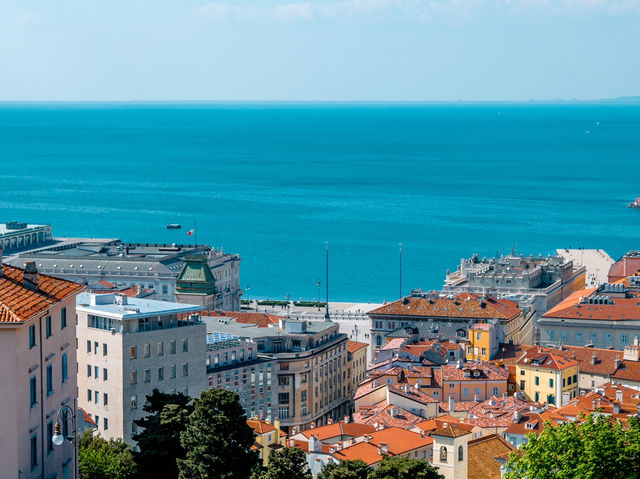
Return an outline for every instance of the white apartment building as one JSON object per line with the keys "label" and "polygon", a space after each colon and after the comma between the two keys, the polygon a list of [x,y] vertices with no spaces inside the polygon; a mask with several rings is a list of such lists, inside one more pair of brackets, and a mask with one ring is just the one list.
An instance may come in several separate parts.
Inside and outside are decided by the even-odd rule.
{"label": "white apartment building", "polygon": [[83,293],[77,297],[78,381],[78,396],[79,406],[85,409],[97,424],[100,434],[106,438],[122,438],[129,444],[134,445],[133,437],[138,431],[134,421],[147,415],[142,409],[147,396],[156,388],[162,392],[180,392],[195,397],[207,388],[206,353],[206,328],[199,315],[200,307],[191,305],[135,298],[114,294]]}
{"label": "white apartment building", "polygon": [[68,441],[56,447],[51,441],[56,420],[60,419],[63,434],[73,435],[71,416],[57,415],[61,407],[68,406],[65,411],[74,412],[76,395],[75,296],[82,290],[82,286],[68,281],[39,274],[32,262],[24,269],[2,265],[2,246],[0,245],[0,463],[0,477],[15,479],[53,478],[66,479],[74,476],[74,446]]}

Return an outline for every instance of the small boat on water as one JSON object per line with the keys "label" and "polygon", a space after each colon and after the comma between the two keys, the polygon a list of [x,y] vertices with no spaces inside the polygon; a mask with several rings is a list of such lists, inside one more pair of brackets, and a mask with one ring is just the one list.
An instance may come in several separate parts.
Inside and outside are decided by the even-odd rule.
{"label": "small boat on water", "polygon": [[181,225],[179,224],[169,224],[165,227],[168,229],[181,229]]}
{"label": "small boat on water", "polygon": [[636,197],[635,200],[627,204],[627,207],[630,208],[640,208],[640,197]]}

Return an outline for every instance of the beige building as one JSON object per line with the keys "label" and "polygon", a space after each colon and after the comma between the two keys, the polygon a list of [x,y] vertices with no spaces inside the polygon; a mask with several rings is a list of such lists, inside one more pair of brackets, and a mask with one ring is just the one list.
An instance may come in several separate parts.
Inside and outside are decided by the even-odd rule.
{"label": "beige building", "polygon": [[112,294],[83,293],[77,297],[78,383],[78,401],[97,424],[100,434],[106,438],[123,438],[129,445],[134,443],[132,438],[138,431],[134,421],[147,415],[142,409],[147,396],[156,388],[163,392],[179,392],[195,397],[207,388],[206,361],[206,329],[200,318],[198,306],[134,298]]}
{"label": "beige building", "polygon": [[302,429],[327,424],[329,419],[336,420],[342,419],[349,411],[350,398],[347,389],[351,379],[347,377],[347,336],[339,333],[339,325],[330,321],[315,321],[311,322],[280,318],[277,323],[243,323],[227,317],[212,317],[204,317],[207,324],[207,332],[225,334],[242,339],[248,339],[256,343],[258,354],[264,357],[271,358],[277,362],[273,386],[277,389],[277,412],[282,428],[289,433],[296,426]]}
{"label": "beige building", "polygon": [[[29,479],[58,477],[62,479],[72,477],[75,465],[73,446],[68,442],[55,447],[51,441],[58,411],[63,406],[69,406],[73,410],[76,405],[75,296],[82,290],[82,286],[68,281],[39,274],[32,262],[24,269],[2,265],[2,247],[0,246],[0,376],[2,383],[0,390],[0,461],[2,467],[1,478]],[[71,421],[60,418],[64,433],[73,434]]]}
{"label": "beige building", "polygon": [[359,342],[349,340],[347,343],[347,378],[350,378],[347,387],[347,394],[349,398],[353,399],[358,386],[366,377],[367,361],[367,343]]}
{"label": "beige building", "polygon": [[280,449],[286,445],[287,436],[280,428],[280,423],[276,420],[273,425],[269,422],[262,420],[247,420],[247,424],[253,429],[255,437],[255,442],[252,450],[256,451],[260,458],[263,466],[268,466],[269,456],[272,451]]}

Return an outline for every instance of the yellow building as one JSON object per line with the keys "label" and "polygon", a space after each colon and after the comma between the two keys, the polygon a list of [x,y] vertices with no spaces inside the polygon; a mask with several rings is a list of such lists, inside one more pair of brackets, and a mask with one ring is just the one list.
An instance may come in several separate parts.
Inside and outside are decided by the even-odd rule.
{"label": "yellow building", "polygon": [[269,454],[273,450],[279,449],[286,446],[286,435],[280,428],[280,424],[278,420],[274,421],[273,425],[263,420],[247,420],[247,424],[254,430],[255,438],[255,442],[252,449],[257,450],[260,458],[264,466],[268,465]]}
{"label": "yellow building", "polygon": [[573,359],[555,355],[536,347],[530,349],[520,357],[516,363],[516,389],[524,394],[530,400],[557,406],[563,406],[578,395],[579,362]]}
{"label": "yellow building", "polygon": [[466,357],[467,361],[489,361],[498,351],[500,339],[497,329],[498,327],[495,323],[487,322],[473,324],[469,329],[469,342],[466,349]]}

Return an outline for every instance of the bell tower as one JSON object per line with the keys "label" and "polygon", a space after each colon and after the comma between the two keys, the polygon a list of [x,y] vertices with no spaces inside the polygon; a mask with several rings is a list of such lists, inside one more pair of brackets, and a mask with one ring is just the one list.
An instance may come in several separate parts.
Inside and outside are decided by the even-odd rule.
{"label": "bell tower", "polygon": [[461,428],[454,425],[447,425],[430,434],[434,441],[433,446],[433,458],[432,463],[446,479],[466,479],[468,474],[468,462],[467,458],[468,450],[468,443],[471,438],[471,433]]}

